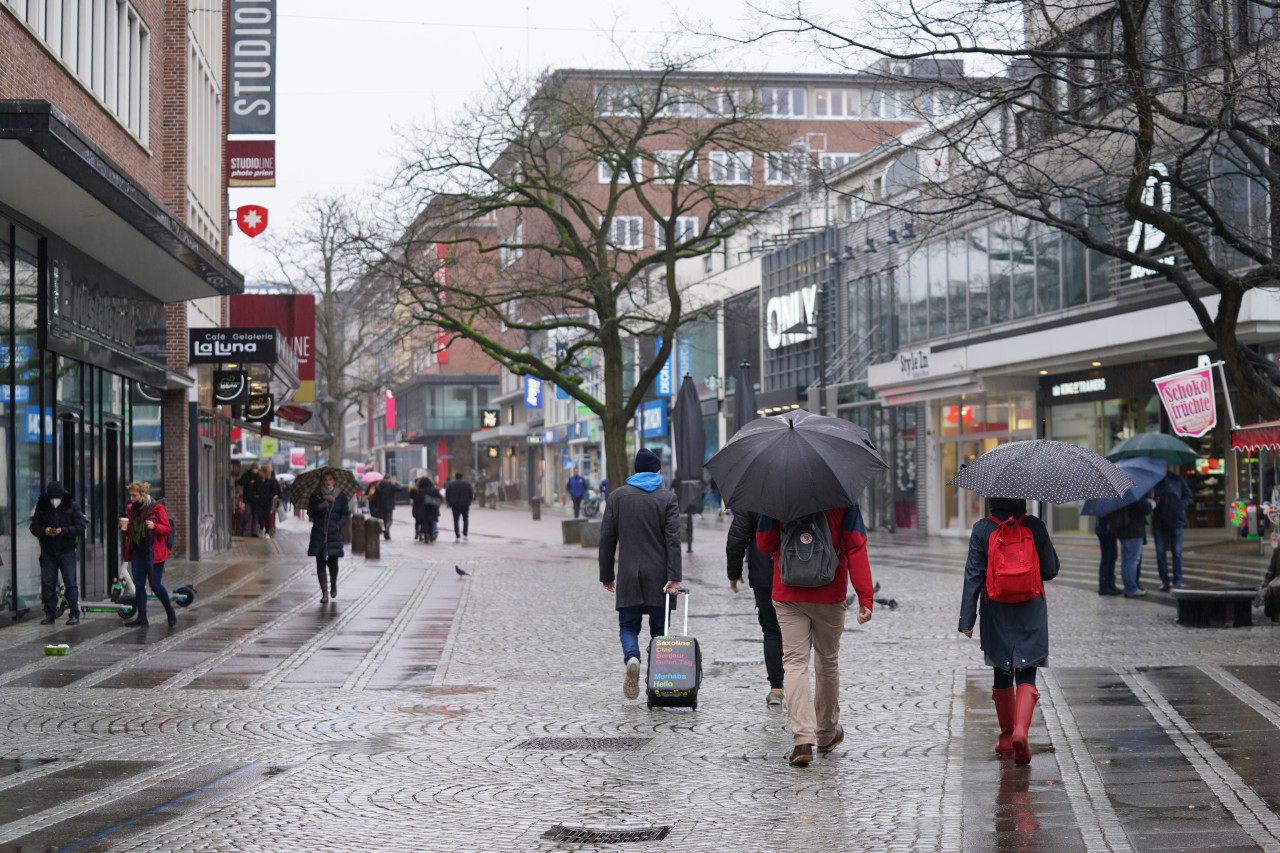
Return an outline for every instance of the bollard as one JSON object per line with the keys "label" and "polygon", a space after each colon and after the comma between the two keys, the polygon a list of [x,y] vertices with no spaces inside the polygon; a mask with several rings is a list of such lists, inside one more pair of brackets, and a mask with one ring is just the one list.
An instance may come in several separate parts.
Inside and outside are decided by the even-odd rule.
{"label": "bollard", "polygon": [[379,519],[367,519],[364,525],[365,537],[365,555],[367,559],[380,559],[381,537],[383,522]]}
{"label": "bollard", "polygon": [[541,516],[541,504],[542,500],[540,496],[534,495],[530,500],[532,515],[532,520],[540,520]]}
{"label": "bollard", "polygon": [[366,533],[365,529],[366,521],[365,517],[360,515],[355,515],[349,520],[351,532],[350,542],[353,554],[363,553],[365,549],[365,545]]}

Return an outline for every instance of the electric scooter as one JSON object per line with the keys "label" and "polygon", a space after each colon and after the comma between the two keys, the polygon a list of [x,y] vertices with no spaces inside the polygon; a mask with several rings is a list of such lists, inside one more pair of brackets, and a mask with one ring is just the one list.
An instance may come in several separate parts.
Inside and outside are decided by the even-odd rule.
{"label": "electric scooter", "polygon": [[[80,608],[82,615],[90,613],[114,613],[122,619],[130,619],[136,612],[136,590],[130,578],[125,574],[112,583],[109,593],[110,603],[81,601]],[[174,604],[184,608],[189,607],[193,602],[197,592],[195,587],[189,584],[182,584],[172,590],[170,597]],[[60,583],[58,587],[58,597],[57,616],[61,617],[65,613],[69,606],[65,596],[64,586]],[[158,601],[156,596],[148,594],[148,601]]]}

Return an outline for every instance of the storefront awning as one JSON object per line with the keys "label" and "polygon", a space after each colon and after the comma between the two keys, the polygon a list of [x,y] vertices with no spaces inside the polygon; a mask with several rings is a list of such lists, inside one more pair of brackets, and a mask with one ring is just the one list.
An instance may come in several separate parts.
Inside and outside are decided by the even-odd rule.
{"label": "storefront awning", "polygon": [[483,430],[473,431],[470,436],[471,441],[475,444],[525,443],[529,432],[527,423],[519,423]]}
{"label": "storefront awning", "polygon": [[244,290],[243,276],[145,190],[133,182],[51,104],[41,101],[0,101],[0,203],[33,220],[164,303],[240,293]]}
{"label": "storefront awning", "polygon": [[[283,441],[324,447],[332,443],[332,437],[329,433],[304,431],[291,429],[272,424],[269,430],[270,435]],[[248,422],[240,420],[235,420],[232,425],[237,428],[243,429],[256,435],[261,435],[262,429],[262,424],[255,422]]]}
{"label": "storefront awning", "polygon": [[1238,452],[1252,452],[1264,449],[1280,449],[1280,420],[1253,425],[1233,428],[1231,432],[1231,450]]}

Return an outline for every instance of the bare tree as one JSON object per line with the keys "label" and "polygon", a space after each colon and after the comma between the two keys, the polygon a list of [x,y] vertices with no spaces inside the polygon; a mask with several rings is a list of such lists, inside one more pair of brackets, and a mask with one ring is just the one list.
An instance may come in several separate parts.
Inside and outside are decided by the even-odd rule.
{"label": "bare tree", "polygon": [[276,261],[283,284],[296,293],[316,296],[316,394],[319,427],[331,437],[328,452],[329,464],[341,465],[344,418],[348,411],[360,408],[367,395],[382,388],[381,376],[363,375],[353,369],[377,329],[393,314],[394,296],[383,284],[368,277],[362,254],[358,216],[341,196],[308,197],[301,208],[298,225],[292,232],[269,243],[267,248]]}
{"label": "bare tree", "polygon": [[[400,175],[401,209],[413,213],[412,223],[392,222],[378,251],[379,273],[398,284],[418,319],[451,337],[469,339],[509,371],[553,383],[601,418],[609,478],[618,483],[626,476],[625,442],[628,426],[671,352],[678,327],[690,318],[677,274],[677,262],[716,251],[728,235],[772,193],[761,178],[766,154],[786,148],[757,122],[751,106],[713,75],[689,73],[677,62],[611,76],[608,80],[560,71],[537,80],[497,85],[489,101],[455,124],[417,132]],[[634,340],[645,335],[662,339],[652,356],[635,356]]]}
{"label": "bare tree", "polygon": [[1277,286],[1277,218],[1270,208],[1280,199],[1280,139],[1275,118],[1280,107],[1280,74],[1276,62],[1280,23],[1273,0],[1118,0],[1054,3],[954,2],[883,7],[883,17],[857,29],[810,14],[803,0],[796,0],[784,11],[772,13],[756,37],[809,35],[836,61],[849,65],[878,61],[943,63],[961,60],[990,72],[982,80],[955,75],[949,103],[934,106],[934,131],[915,153],[920,194],[898,204],[909,213],[935,218],[983,207],[1012,213],[1025,224],[990,250],[1023,257],[1017,242],[1046,228],[1059,230],[1106,259],[1105,278],[1090,268],[1090,302],[1100,294],[1120,301],[1157,299],[1164,288],[1176,288],[1221,356],[1247,410],[1269,419],[1280,418],[1279,369],[1238,331],[1241,307],[1251,291]]}

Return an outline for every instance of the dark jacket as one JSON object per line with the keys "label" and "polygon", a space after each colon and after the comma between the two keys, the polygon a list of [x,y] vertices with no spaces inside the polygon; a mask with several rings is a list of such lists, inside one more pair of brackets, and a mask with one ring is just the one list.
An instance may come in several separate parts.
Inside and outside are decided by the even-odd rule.
{"label": "dark jacket", "polygon": [[452,508],[462,509],[470,506],[474,498],[473,486],[465,479],[454,479],[449,482],[445,488],[445,502]]}
{"label": "dark jacket", "polygon": [[331,507],[322,499],[321,489],[315,489],[308,502],[307,513],[312,523],[312,528],[307,552],[309,556],[340,557],[344,555],[344,546],[342,530],[350,515],[348,497],[339,489]]}
{"label": "dark jacket", "polygon": [[[77,539],[85,533],[88,522],[83,512],[60,483],[53,481],[38,500],[30,524],[30,531],[39,541],[41,554],[62,554],[76,547]],[[58,536],[46,536],[44,532],[46,528],[61,529]]]}
{"label": "dark jacket", "polygon": [[[1009,604],[990,601],[986,594],[987,547],[990,536],[997,526],[989,517],[976,522],[972,530],[966,566],[958,630],[973,629],[981,603],[980,641],[987,665],[1009,672],[1046,664],[1049,652],[1049,642],[1046,597],[1037,597],[1025,602]],[[1027,515],[1024,522],[1032,533],[1039,559],[1041,579],[1046,582],[1056,577],[1059,569],[1058,557],[1043,522],[1034,516]],[[991,514],[1000,520],[1023,513],[995,507]]]}
{"label": "dark jacket", "polygon": [[416,520],[429,522],[438,521],[443,498],[439,490],[423,481],[419,481],[411,490],[412,515]]}
{"label": "dark jacket", "polygon": [[758,549],[755,540],[759,514],[752,512],[734,512],[726,543],[726,551],[729,580],[740,580],[743,574],[742,565],[745,556],[749,586],[753,588],[770,589],[773,583],[773,559]]}
{"label": "dark jacket", "polygon": [[1120,540],[1131,539],[1145,539],[1146,527],[1146,517],[1153,511],[1149,500],[1144,497],[1133,503],[1118,510],[1105,517],[1108,527]]}
{"label": "dark jacket", "polygon": [[384,480],[374,484],[370,488],[371,494],[367,494],[370,514],[376,518],[387,519],[393,516],[396,500],[396,494],[401,489],[398,485]]}
{"label": "dark jacket", "polygon": [[1157,501],[1152,520],[1153,526],[1165,529],[1185,528],[1188,524],[1186,511],[1194,502],[1194,495],[1185,480],[1175,472],[1170,471],[1154,488]]}
{"label": "dark jacket", "polygon": [[283,496],[283,490],[278,480],[273,476],[265,479],[259,478],[255,504],[261,512],[268,512],[273,509],[274,500]]}
{"label": "dark jacket", "polygon": [[243,473],[237,482],[241,489],[241,495],[246,505],[252,506],[256,505],[262,481],[256,470],[248,470]]}
{"label": "dark jacket", "polygon": [[[634,476],[623,486],[611,492],[602,518],[598,556],[600,582],[616,582],[616,608],[635,606],[662,606],[664,602],[663,590],[667,582],[683,580],[679,535],[679,514],[675,492],[658,484],[653,490],[633,485]],[[615,577],[615,558],[618,563]]]}

